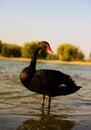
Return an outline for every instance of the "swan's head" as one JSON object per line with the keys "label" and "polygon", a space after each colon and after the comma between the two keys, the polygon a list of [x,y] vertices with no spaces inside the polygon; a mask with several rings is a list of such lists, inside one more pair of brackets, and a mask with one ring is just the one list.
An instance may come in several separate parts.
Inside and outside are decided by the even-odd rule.
{"label": "swan's head", "polygon": [[48,52],[53,53],[53,52],[48,42],[44,41],[40,41],[42,42],[39,42],[39,47],[42,48],[44,47]]}

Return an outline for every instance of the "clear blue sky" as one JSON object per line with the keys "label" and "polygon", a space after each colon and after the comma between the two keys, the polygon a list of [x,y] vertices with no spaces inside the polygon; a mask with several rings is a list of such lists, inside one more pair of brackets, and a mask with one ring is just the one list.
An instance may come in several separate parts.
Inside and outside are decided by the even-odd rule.
{"label": "clear blue sky", "polygon": [[77,46],[88,56],[91,51],[91,1],[89,0],[0,0],[0,40],[5,41],[3,42],[13,43],[21,45],[28,41],[39,40],[45,40],[49,42],[54,50],[59,46],[59,44],[67,42],[73,44]]}

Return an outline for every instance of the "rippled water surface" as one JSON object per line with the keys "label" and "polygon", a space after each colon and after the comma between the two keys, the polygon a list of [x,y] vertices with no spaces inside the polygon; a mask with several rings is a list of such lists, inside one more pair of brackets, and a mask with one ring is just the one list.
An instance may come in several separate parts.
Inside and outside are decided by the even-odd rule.
{"label": "rippled water surface", "polygon": [[[69,65],[65,64],[47,63],[37,63],[37,69],[43,68],[59,70],[72,76],[77,85],[83,86],[82,87],[79,91],[74,94],[67,96],[59,96],[52,99],[51,109],[49,111],[47,107],[48,100],[46,98],[46,104],[44,108],[42,108],[40,103],[41,99],[41,95],[32,92],[28,90],[20,83],[19,76],[20,71],[25,67],[28,66],[29,62],[16,61],[10,60],[0,60],[0,120],[1,128],[3,128],[3,130],[7,127],[7,129],[28,130],[28,129],[35,130],[64,130],[75,129],[75,126],[80,130],[78,125],[83,123],[89,126],[91,122],[91,66],[81,65]],[[90,129],[86,125],[86,129]]]}

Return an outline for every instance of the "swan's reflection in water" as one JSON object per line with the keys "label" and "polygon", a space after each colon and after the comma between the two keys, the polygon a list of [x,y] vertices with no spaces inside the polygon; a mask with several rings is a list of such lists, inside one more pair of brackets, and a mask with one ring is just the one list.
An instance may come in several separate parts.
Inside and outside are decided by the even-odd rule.
{"label": "swan's reflection in water", "polygon": [[51,114],[49,108],[46,114],[43,108],[41,111],[40,118],[38,119],[33,120],[35,119],[29,119],[24,121],[21,126],[18,127],[17,130],[70,130],[74,127],[76,123],[74,121],[68,120],[68,117],[64,116],[66,117],[54,115]]}

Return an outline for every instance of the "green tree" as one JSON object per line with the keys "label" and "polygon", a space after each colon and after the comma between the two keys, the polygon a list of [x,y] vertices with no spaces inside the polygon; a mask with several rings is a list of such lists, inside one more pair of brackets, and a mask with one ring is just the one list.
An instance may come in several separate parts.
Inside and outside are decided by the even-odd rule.
{"label": "green tree", "polygon": [[21,57],[21,47],[17,45],[13,44],[8,44],[4,43],[2,46],[1,54],[2,56],[11,57]]}
{"label": "green tree", "polygon": [[21,47],[15,44],[11,45],[10,43],[8,46],[9,52],[9,56],[12,57],[21,57]]}
{"label": "green tree", "polygon": [[89,55],[89,59],[91,62],[91,51]]}
{"label": "green tree", "polygon": [[8,46],[5,42],[2,47],[1,54],[2,56],[9,57],[9,53]]}
{"label": "green tree", "polygon": [[[31,58],[36,48],[38,43],[40,42],[38,41],[33,41],[31,42],[25,43],[23,48],[22,46],[22,56],[27,58]],[[38,56],[38,58],[46,58],[47,54],[46,50],[43,48],[43,49],[39,51]]]}
{"label": "green tree", "polygon": [[22,48],[22,57],[26,58],[30,58],[32,55],[34,50],[35,50],[37,43],[35,42],[27,42],[27,44],[26,42]]}
{"label": "green tree", "polygon": [[85,56],[82,51],[78,49],[76,60],[80,61],[78,60],[84,60]]}
{"label": "green tree", "polygon": [[1,40],[0,41],[0,53],[1,55],[2,46],[3,44]]}
{"label": "green tree", "polygon": [[63,43],[65,44],[62,44],[58,47],[57,52],[57,53],[61,60],[66,61],[70,61],[79,60],[83,60],[84,59],[84,55],[82,51],[80,50],[78,49],[80,48],[78,48],[73,45],[68,43]]}

